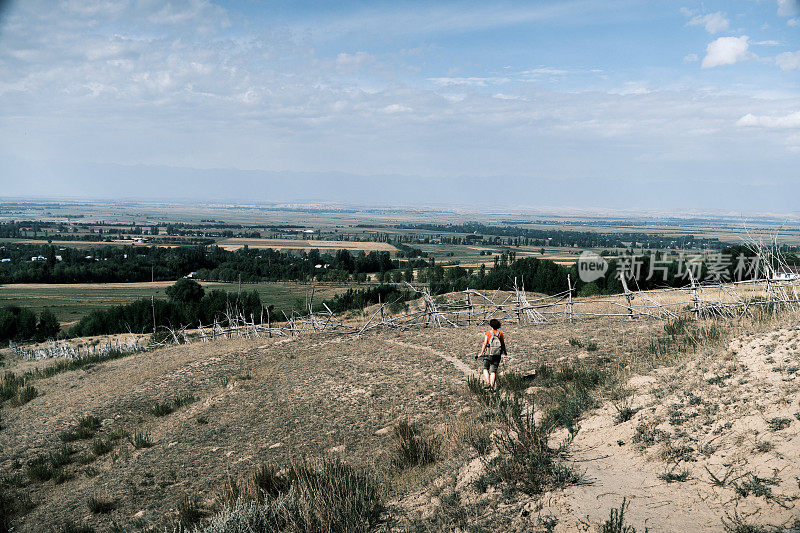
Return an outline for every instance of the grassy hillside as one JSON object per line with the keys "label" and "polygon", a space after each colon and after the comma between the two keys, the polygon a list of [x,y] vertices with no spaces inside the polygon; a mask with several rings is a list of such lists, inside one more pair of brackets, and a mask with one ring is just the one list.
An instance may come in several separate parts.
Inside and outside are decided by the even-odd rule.
{"label": "grassy hillside", "polygon": [[[625,522],[649,531],[722,530],[725,522],[784,525],[792,519],[791,503],[797,497],[798,431],[798,322],[795,318],[736,327],[708,324],[667,335],[661,323],[619,320],[525,328],[504,326],[509,347],[500,394],[488,394],[469,380],[482,327],[405,332],[375,332],[362,336],[322,336],[224,341],[164,348],[26,381],[36,392],[24,394],[21,382],[0,408],[0,467],[4,502],[0,507],[18,532],[84,527],[96,530],[161,531],[182,522],[202,527],[232,505],[239,493],[274,511],[280,500],[284,530],[303,529],[304,521],[338,507],[345,495],[323,482],[328,474],[351,480],[350,496],[362,497],[344,515],[355,519],[349,530],[437,531],[457,527],[479,531],[574,531],[582,524],[601,526],[626,497]],[[4,369],[20,375],[31,366],[4,352]],[[247,511],[238,507],[233,514],[244,520]],[[311,487],[305,500],[296,488]]]}

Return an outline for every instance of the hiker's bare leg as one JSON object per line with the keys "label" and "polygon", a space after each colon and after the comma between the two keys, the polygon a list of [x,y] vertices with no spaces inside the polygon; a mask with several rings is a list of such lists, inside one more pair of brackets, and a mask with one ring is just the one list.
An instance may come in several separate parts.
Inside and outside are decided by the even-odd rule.
{"label": "hiker's bare leg", "polygon": [[484,369],[483,372],[483,376],[484,382],[486,386],[490,386],[490,377],[489,373],[487,369]]}
{"label": "hiker's bare leg", "polygon": [[489,381],[488,383],[490,387],[494,389],[495,387],[496,373],[492,372],[489,376]]}

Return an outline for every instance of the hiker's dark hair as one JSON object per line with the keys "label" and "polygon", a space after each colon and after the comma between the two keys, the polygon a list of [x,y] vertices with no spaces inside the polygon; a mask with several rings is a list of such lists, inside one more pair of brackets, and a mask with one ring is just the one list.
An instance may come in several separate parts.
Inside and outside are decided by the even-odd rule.
{"label": "hiker's dark hair", "polygon": [[495,319],[491,319],[489,322],[489,326],[493,328],[494,329],[499,329],[501,326],[501,324],[499,320]]}

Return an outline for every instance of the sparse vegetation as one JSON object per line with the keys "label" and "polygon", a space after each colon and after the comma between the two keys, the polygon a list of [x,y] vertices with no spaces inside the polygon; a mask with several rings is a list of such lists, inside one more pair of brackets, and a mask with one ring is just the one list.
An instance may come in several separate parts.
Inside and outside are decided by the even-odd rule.
{"label": "sparse vegetation", "polygon": [[[368,473],[335,459],[325,459],[316,461],[299,461],[290,463],[285,469],[270,467],[270,490],[252,491],[234,483],[236,493],[251,496],[236,499],[234,503],[223,508],[204,528],[195,530],[210,533],[257,532],[282,531],[295,532],[358,533],[370,531],[379,518],[383,507],[378,486]],[[246,477],[242,484],[254,484],[253,477]],[[254,492],[261,495],[258,499],[251,499]],[[285,472],[281,475],[273,474],[279,471]]]}
{"label": "sparse vegetation", "polygon": [[99,457],[108,453],[112,450],[114,445],[113,440],[109,437],[95,437],[92,442],[91,448],[94,455]]}
{"label": "sparse vegetation", "polygon": [[405,420],[401,420],[394,429],[395,446],[394,463],[399,469],[417,466],[423,466],[432,463],[436,461],[439,453],[439,441],[433,436],[423,435],[417,426]]}
{"label": "sparse vegetation", "polygon": [[115,502],[106,495],[101,493],[97,493],[89,497],[87,501],[87,506],[90,511],[95,514],[105,514],[111,512],[115,507]]}

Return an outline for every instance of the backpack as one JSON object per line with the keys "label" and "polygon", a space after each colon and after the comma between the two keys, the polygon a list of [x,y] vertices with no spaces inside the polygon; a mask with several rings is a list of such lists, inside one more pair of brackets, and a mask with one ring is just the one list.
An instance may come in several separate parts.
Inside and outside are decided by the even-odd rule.
{"label": "backpack", "polygon": [[491,333],[491,337],[487,345],[487,355],[492,356],[498,356],[502,354],[502,344],[500,339],[498,335],[492,329]]}

